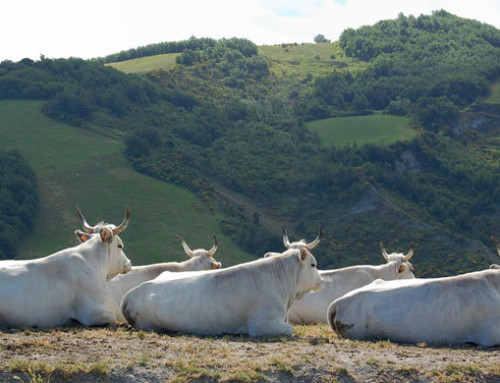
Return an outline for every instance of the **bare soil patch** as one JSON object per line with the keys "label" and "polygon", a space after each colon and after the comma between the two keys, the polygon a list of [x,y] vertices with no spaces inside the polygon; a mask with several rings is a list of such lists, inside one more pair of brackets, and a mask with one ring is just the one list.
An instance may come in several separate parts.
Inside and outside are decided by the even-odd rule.
{"label": "bare soil patch", "polygon": [[500,347],[484,348],[472,345],[449,346],[407,345],[397,344],[386,341],[370,342],[353,341],[339,338],[325,325],[295,326],[292,338],[282,337],[255,339],[243,336],[202,337],[139,331],[124,324],[114,328],[89,329],[78,327],[67,327],[50,330],[12,330],[0,332],[0,382],[176,382],[361,382],[373,383],[386,382],[500,382]]}

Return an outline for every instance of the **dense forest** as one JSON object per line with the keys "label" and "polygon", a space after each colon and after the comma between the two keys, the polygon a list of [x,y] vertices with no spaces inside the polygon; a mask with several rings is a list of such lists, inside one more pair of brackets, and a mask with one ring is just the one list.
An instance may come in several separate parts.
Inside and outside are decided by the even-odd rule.
{"label": "dense forest", "polygon": [[37,181],[34,173],[25,160],[16,152],[7,152],[0,149],[0,260],[14,258],[17,249],[24,236],[31,228],[35,221],[38,204],[38,200]]}
{"label": "dense forest", "polygon": [[[405,247],[411,239],[422,248],[446,259],[443,240],[422,227],[439,228],[440,232],[466,242],[467,238],[489,242],[489,236],[499,231],[498,208],[500,193],[498,146],[489,138],[498,134],[500,111],[493,106],[485,113],[485,106],[478,102],[500,76],[500,31],[491,26],[457,17],[444,11],[438,11],[429,16],[405,16],[341,33],[340,44],[346,55],[369,63],[367,69],[360,71],[342,67],[328,75],[285,78],[273,71],[273,63],[260,54],[257,46],[246,39],[193,39],[175,44],[155,44],[95,60],[54,60],[43,57],[38,61],[2,62],[0,66],[0,98],[43,99],[45,114],[85,129],[121,130],[126,136],[125,154],[138,171],[188,188],[213,207],[224,211],[227,216],[220,224],[236,243],[255,254],[266,252],[276,241],[262,224],[258,213],[248,216],[235,204],[217,193],[221,187],[246,196],[295,231],[313,237],[321,224],[331,236],[317,253],[324,266],[335,267],[345,264],[350,249],[356,249],[358,262],[380,261],[379,254],[370,253],[365,243],[388,239],[394,246]],[[420,133],[417,139],[388,146],[371,146],[341,148],[325,147],[304,122],[327,117],[368,114],[374,111],[410,117],[412,124]],[[159,53],[179,53],[176,66],[168,70],[155,70],[143,76],[126,75],[102,63],[146,56]],[[437,269],[432,260],[423,261],[424,274],[443,275],[450,271],[446,267],[467,269],[486,261],[473,258]],[[480,124],[469,122],[478,115],[482,116]],[[425,222],[417,230],[414,222]]]}

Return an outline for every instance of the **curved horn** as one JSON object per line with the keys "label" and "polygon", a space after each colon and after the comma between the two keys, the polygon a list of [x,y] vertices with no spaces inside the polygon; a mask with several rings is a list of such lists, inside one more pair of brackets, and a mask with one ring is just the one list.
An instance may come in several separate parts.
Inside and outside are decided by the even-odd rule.
{"label": "curved horn", "polygon": [[216,252],[218,248],[218,241],[216,235],[214,234],[213,236],[214,240],[214,244],[210,250],[208,252],[208,256],[212,257]]}
{"label": "curved horn", "polygon": [[89,234],[91,234],[95,232],[95,227],[89,225],[86,220],[82,213],[78,207],[79,206],[75,206],[76,209],[81,221],[81,223],[85,232]]}
{"label": "curved horn", "polygon": [[290,248],[290,242],[285,229],[283,225],[282,227],[283,237],[283,242],[285,247],[288,249]]}
{"label": "curved horn", "polygon": [[126,211],[124,220],[123,221],[119,226],[114,229],[113,230],[113,234],[116,235],[120,234],[122,231],[126,229],[130,220],[130,209],[128,205],[126,207]]}
{"label": "curved horn", "polygon": [[413,244],[410,244],[410,249],[408,253],[404,256],[403,256],[402,260],[405,262],[408,262],[410,260],[414,253],[414,249]]}
{"label": "curved horn", "polygon": [[499,256],[500,256],[500,245],[497,239],[495,238],[497,237],[492,236],[491,238],[495,244],[496,245]]}
{"label": "curved horn", "polygon": [[305,246],[308,250],[311,250],[317,246],[320,242],[322,238],[323,234],[323,229],[321,226],[318,234],[316,238],[311,242]]}
{"label": "curved horn", "polygon": [[186,254],[190,257],[194,256],[193,255],[193,252],[182,237],[178,235],[177,237],[181,240],[181,243],[184,250]]}
{"label": "curved horn", "polygon": [[380,245],[383,257],[387,260],[389,259],[388,253],[387,252],[382,242],[383,241],[380,241]]}

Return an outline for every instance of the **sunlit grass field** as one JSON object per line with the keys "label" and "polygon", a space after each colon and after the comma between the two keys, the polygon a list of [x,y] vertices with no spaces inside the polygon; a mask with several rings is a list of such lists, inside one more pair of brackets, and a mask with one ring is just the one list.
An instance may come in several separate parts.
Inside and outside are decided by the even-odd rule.
{"label": "sunlit grass field", "polygon": [[495,104],[500,104],[500,82],[496,82],[498,83],[493,84],[490,89],[491,93],[489,97],[483,101],[486,103]]}
{"label": "sunlit grass field", "polygon": [[175,63],[175,59],[180,54],[176,53],[172,53],[170,54],[166,54],[144,57],[125,61],[106,64],[106,65],[111,66],[123,72],[127,73],[131,73],[140,74],[147,73],[155,69],[162,69],[166,70],[172,67]]}
{"label": "sunlit grass field", "polygon": [[310,130],[317,133],[324,146],[332,146],[338,148],[342,148],[355,145],[359,147],[366,144],[388,145],[398,141],[407,141],[416,137],[418,132],[410,128],[408,118],[381,114],[374,114],[365,116],[345,117],[331,118],[309,122],[307,125]]}
{"label": "sunlit grass field", "polygon": [[33,232],[25,235],[19,258],[30,258],[49,254],[63,248],[77,244],[74,230],[81,227],[74,206],[78,205],[91,225],[103,220],[112,223],[119,223],[123,219],[126,205],[131,205],[131,223],[121,236],[125,244],[125,252],[135,265],[155,262],[187,259],[176,235],[182,235],[192,248],[209,248],[213,245],[212,233],[219,237],[219,250],[215,257],[226,266],[254,259],[250,255],[243,252],[219,231],[219,215],[212,212],[193,194],[177,186],[161,182],[136,172],[122,155],[123,143],[121,139],[105,137],[49,119],[40,112],[41,101],[1,101],[0,106],[0,148],[8,150],[16,149],[27,160],[37,175],[40,198],[39,215]]}

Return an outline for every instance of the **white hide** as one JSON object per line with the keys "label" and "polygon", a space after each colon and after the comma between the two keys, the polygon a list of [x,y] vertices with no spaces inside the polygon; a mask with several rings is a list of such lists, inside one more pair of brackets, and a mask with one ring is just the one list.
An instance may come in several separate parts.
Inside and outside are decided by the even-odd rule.
{"label": "white hide", "polygon": [[306,249],[291,249],[278,256],[265,258],[224,269],[195,273],[199,275],[169,280],[163,276],[155,280],[144,283],[127,293],[122,302],[122,311],[127,321],[139,329],[160,330],[189,333],[200,335],[239,334],[247,334],[253,337],[257,336],[292,335],[292,326],[285,321],[286,313],[292,302],[307,292],[321,288],[321,281],[314,256]]}
{"label": "white hide", "polygon": [[353,290],[368,284],[377,279],[391,280],[398,279],[409,279],[414,278],[413,267],[409,261],[413,253],[413,249],[406,255],[399,253],[387,254],[382,246],[382,254],[388,263],[381,265],[362,265],[349,267],[333,270],[320,270],[319,272],[323,280],[323,287],[320,291],[307,293],[302,300],[295,301],[289,311],[288,318],[291,323],[327,323],[327,310],[332,301]]}
{"label": "white hide", "polygon": [[106,286],[108,303],[108,307],[115,312],[116,320],[120,322],[127,322],[122,314],[120,305],[123,297],[128,291],[144,282],[154,279],[164,272],[169,272],[183,273],[188,271],[217,269],[221,267],[221,263],[216,261],[213,257],[217,249],[217,240],[214,234],[215,245],[209,250],[201,249],[191,250],[182,239],[183,248],[190,259],[183,262],[170,262],[160,263],[142,266],[133,266],[131,271],[125,275],[120,275],[108,282]]}
{"label": "white hide", "polygon": [[330,306],[327,313],[330,327],[341,336],[353,339],[388,339],[392,341],[407,343],[415,343],[442,344],[473,343],[486,347],[500,345],[500,270],[488,270],[480,271],[451,277],[441,278],[388,281],[377,280],[371,284],[353,291],[334,301]]}
{"label": "white hide", "polygon": [[99,233],[91,234],[75,231],[82,243],[74,247],[65,249],[46,257],[28,261],[14,267],[0,268],[0,327],[14,328],[33,327],[53,327],[67,324],[75,320],[86,326],[105,325],[116,322],[114,313],[105,307],[105,282],[119,273],[123,273],[131,270],[131,264],[122,250],[123,244],[120,238],[107,228],[103,228]]}

